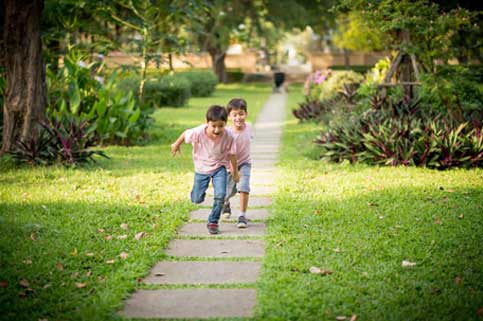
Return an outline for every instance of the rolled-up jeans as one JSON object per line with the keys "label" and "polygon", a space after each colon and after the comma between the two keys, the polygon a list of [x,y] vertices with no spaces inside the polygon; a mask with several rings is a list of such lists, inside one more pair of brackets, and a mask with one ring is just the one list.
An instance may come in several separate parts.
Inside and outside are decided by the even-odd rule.
{"label": "rolled-up jeans", "polygon": [[210,174],[201,174],[195,172],[193,188],[191,192],[191,201],[196,204],[202,203],[204,200],[206,195],[206,191],[209,185],[210,179],[211,179],[214,191],[214,201],[213,205],[212,210],[208,218],[208,223],[218,223],[221,213],[223,206],[226,190],[227,173],[226,168],[222,166]]}

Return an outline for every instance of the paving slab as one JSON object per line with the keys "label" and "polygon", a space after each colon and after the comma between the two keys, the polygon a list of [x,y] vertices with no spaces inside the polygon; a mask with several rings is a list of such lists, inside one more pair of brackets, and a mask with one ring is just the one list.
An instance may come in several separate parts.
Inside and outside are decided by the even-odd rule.
{"label": "paving slab", "polygon": [[261,266],[261,262],[242,262],[220,261],[187,261],[171,262],[167,261],[157,263],[148,277],[142,281],[147,284],[222,284],[245,283],[255,283],[260,273]]}
{"label": "paving slab", "polygon": [[229,222],[224,223],[220,221],[219,230],[220,228],[220,233],[216,235],[210,235],[207,230],[206,223],[188,223],[183,226],[178,233],[179,236],[198,236],[221,237],[239,237],[248,236],[246,237],[255,236],[262,236],[265,234],[266,226],[264,223],[249,223],[247,228],[243,228],[241,229],[236,227],[236,224]]}
{"label": "paving slab", "polygon": [[268,185],[273,184],[274,180],[275,180],[279,177],[277,177],[277,172],[274,170],[270,172],[259,170],[254,171],[250,179],[250,183],[253,184]]}
{"label": "paving slab", "polygon": [[275,185],[269,186],[271,185],[264,185],[252,184],[250,194],[251,196],[270,195],[277,191],[277,187],[273,186]]}
{"label": "paving slab", "polygon": [[221,318],[238,317],[252,317],[256,301],[256,289],[168,289],[166,290],[140,290],[136,292],[127,300],[124,308],[120,313],[123,317],[134,318],[213,318],[217,317]]}
{"label": "paving slab", "polygon": [[259,153],[272,154],[277,154],[279,150],[279,147],[271,147],[267,148],[259,147],[254,147],[251,151],[251,153],[255,154]]}
{"label": "paving slab", "polygon": [[192,240],[181,240],[180,239],[171,241],[167,250],[166,249],[166,254],[180,257],[211,257],[215,258],[226,257],[263,257],[264,253],[264,244],[263,240],[230,240],[214,239]]}
{"label": "paving slab", "polygon": [[[269,197],[251,197],[249,200],[249,206],[254,207],[271,206],[273,200]],[[212,196],[207,196],[205,200],[201,205],[204,206],[212,206],[214,201]],[[239,198],[232,198],[229,202],[234,206],[239,206]]]}
{"label": "paving slab", "polygon": [[[268,210],[264,209],[251,209],[249,208],[247,213],[247,217],[251,220],[262,220],[266,219],[270,216],[270,212]],[[206,209],[199,209],[194,211],[190,213],[190,218],[192,219],[203,220],[207,220],[208,217],[212,209],[208,209],[204,208]],[[238,209],[236,208],[232,208],[232,213],[233,213],[229,221],[234,221],[237,219]]]}

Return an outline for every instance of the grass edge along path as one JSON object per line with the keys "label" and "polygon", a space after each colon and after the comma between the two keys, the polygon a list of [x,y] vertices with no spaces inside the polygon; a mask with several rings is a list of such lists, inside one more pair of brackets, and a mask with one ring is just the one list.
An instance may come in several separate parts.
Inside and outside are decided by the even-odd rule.
{"label": "grass edge along path", "polygon": [[[355,315],[360,320],[480,320],[483,303],[483,169],[440,171],[410,167],[375,167],[360,165],[326,163],[316,160],[317,150],[312,141],[322,127],[313,123],[299,124],[290,114],[285,124],[280,159],[279,191],[274,196],[273,215],[268,222],[266,253],[258,286],[257,320],[323,320],[350,319]],[[292,87],[287,108],[288,115],[303,97]],[[320,269],[323,273],[310,273],[312,267]]]}

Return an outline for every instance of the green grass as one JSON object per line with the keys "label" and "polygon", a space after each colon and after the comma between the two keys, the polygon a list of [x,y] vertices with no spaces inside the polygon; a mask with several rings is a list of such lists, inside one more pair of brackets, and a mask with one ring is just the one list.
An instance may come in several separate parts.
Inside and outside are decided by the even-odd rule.
{"label": "green grass", "polygon": [[[144,146],[125,147],[115,146],[104,148],[111,160],[100,159],[97,165],[82,168],[68,169],[59,167],[13,168],[6,162],[0,163],[0,320],[105,320],[118,319],[115,312],[122,307],[122,302],[134,289],[142,286],[136,279],[145,276],[156,262],[165,258],[164,248],[175,235],[175,230],[188,219],[188,212],[194,208],[188,197],[192,182],[191,146],[183,145],[182,154],[173,159],[170,152],[170,145],[184,129],[203,123],[206,110],[210,104],[225,104],[233,97],[244,97],[248,102],[250,122],[254,120],[271,90],[270,85],[220,85],[213,97],[191,99],[189,106],[182,108],[161,108],[154,113],[156,123],[150,132],[153,139]],[[147,233],[140,241],[133,238],[138,231]],[[125,260],[118,256],[123,252],[129,253]],[[76,283],[85,283],[85,287],[78,288]],[[127,229],[121,227],[125,222]]]}
{"label": "green grass", "polygon": [[[337,316],[358,316],[357,320],[482,320],[476,313],[483,305],[483,169],[442,171],[403,167],[371,167],[363,165],[335,164],[316,160],[318,152],[312,141],[321,128],[313,123],[299,124],[290,114],[285,124],[280,165],[279,191],[274,197],[273,216],[269,222],[266,253],[262,275],[258,284],[257,320],[335,320]],[[288,113],[302,98],[297,89],[291,89]],[[332,275],[311,274],[308,269],[313,266],[333,271]],[[403,259],[416,263],[415,267],[401,267]]]}

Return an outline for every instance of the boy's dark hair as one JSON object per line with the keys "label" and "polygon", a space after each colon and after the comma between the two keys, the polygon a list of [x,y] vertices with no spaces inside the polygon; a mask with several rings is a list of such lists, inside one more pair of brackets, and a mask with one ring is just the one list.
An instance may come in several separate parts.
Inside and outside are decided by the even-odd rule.
{"label": "boy's dark hair", "polygon": [[206,114],[206,121],[222,121],[227,122],[227,113],[226,109],[222,106],[217,105],[214,105],[210,106]]}
{"label": "boy's dark hair", "polygon": [[246,112],[247,112],[247,103],[244,99],[240,98],[233,98],[235,99],[230,100],[227,106],[227,112],[230,113],[232,109],[233,110],[242,110]]}

